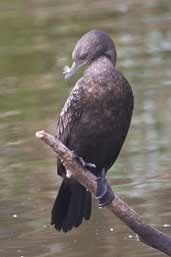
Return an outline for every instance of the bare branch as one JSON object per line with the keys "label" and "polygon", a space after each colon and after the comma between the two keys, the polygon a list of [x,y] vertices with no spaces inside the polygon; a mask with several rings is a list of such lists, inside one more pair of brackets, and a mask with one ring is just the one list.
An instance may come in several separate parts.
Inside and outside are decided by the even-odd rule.
{"label": "bare branch", "polygon": [[[146,244],[150,246],[159,250],[169,256],[171,256],[171,237],[169,237],[158,230],[149,225],[144,224],[144,223],[137,213],[115,194],[115,197],[111,204],[106,207],[136,233],[137,233],[141,241]],[[45,143],[52,148],[52,149],[63,162],[65,167],[68,172],[68,176],[71,176],[84,186],[91,192],[96,195],[97,186],[96,177],[90,172],[84,168],[74,159],[71,151],[58,140],[53,136],[49,134],[44,131],[39,131],[36,133],[36,137],[41,139]]]}

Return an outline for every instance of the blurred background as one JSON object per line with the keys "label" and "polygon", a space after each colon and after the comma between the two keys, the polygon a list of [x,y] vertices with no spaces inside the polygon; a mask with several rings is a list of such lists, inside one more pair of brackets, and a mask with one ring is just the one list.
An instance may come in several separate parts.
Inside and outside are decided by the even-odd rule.
{"label": "blurred background", "polygon": [[78,229],[66,234],[56,232],[50,224],[50,212],[61,180],[56,175],[56,159],[54,154],[34,136],[35,132],[40,129],[46,129],[53,134],[55,130],[57,117],[75,81],[81,76],[81,71],[68,82],[64,81],[62,71],[64,65],[70,65],[72,49],[79,38],[87,31],[94,28],[102,30],[110,34],[116,44],[118,56],[117,67],[126,77],[132,86],[135,98],[135,107],[130,131],[119,158],[109,173],[109,178],[115,191],[141,215],[146,222],[171,236],[171,0],[105,0],[79,0],[0,0],[0,7],[0,257],[53,257],[57,256],[68,257],[84,256],[89,257],[95,256],[102,257],[164,256],[163,254],[152,249],[139,242],[135,234],[106,210],[98,209],[95,199],[92,218]]}

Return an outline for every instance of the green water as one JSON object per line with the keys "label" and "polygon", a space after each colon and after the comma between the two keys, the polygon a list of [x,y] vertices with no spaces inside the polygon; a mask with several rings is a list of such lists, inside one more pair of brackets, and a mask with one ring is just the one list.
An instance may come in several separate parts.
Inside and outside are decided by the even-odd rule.
{"label": "green water", "polygon": [[56,159],[54,154],[33,136],[38,129],[45,129],[54,134],[58,114],[75,82],[81,74],[81,71],[69,82],[64,81],[62,73],[63,65],[71,65],[71,55],[73,47],[82,34],[93,28],[101,29],[109,33],[114,40],[117,47],[118,58],[117,65],[118,69],[122,71],[132,86],[135,97],[135,107],[131,128],[125,144],[119,158],[110,172],[109,178],[115,191],[137,211],[147,223],[151,224],[170,235],[171,231],[171,64],[171,0],[154,0],[150,1],[126,0],[100,1],[56,0],[1,0],[0,5],[0,257],[53,257],[57,256],[66,257],[84,256],[89,257],[95,256],[102,257],[163,256],[163,254],[152,249],[137,241],[135,234],[106,210],[99,209],[95,200],[94,205],[92,219],[84,224],[78,229],[66,234],[56,232],[50,225],[50,212],[60,181],[56,174]]}

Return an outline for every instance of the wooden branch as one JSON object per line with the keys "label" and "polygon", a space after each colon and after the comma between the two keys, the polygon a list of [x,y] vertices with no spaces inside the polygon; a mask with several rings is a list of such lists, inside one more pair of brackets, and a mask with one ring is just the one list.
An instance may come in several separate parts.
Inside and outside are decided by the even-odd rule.
{"label": "wooden branch", "polygon": [[[149,225],[144,224],[144,223],[136,212],[131,208],[122,200],[115,193],[115,197],[111,204],[106,207],[121,220],[138,235],[141,241],[146,244],[150,246],[159,250],[169,256],[171,256],[171,237],[169,237],[158,230]],[[74,159],[73,160],[73,155],[71,151],[58,140],[53,136],[49,134],[44,131],[39,131],[36,133],[36,137],[41,139],[45,143],[52,148],[52,149],[63,162],[65,167],[67,171],[67,176],[69,177],[71,176],[84,186],[91,192],[96,195],[97,186],[96,177],[89,171],[84,168]]]}

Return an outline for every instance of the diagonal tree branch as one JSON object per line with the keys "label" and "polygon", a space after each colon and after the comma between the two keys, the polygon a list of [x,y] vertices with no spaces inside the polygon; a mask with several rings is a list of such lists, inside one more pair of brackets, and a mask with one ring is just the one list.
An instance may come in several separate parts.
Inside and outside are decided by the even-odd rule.
{"label": "diagonal tree branch", "polygon": [[[115,193],[115,197],[111,204],[106,207],[136,233],[137,233],[141,241],[146,244],[150,246],[159,250],[169,256],[171,256],[171,237],[169,237],[163,233],[149,225],[145,224],[136,212],[131,208],[122,200]],[[97,186],[96,177],[92,173],[81,166],[73,157],[72,152],[57,139],[53,136],[43,131],[36,132],[36,137],[40,139],[50,147],[57,155],[63,162],[65,167],[67,171],[67,176],[70,177],[72,176],[75,179],[80,183],[85,186],[88,190],[94,194],[96,194]]]}

